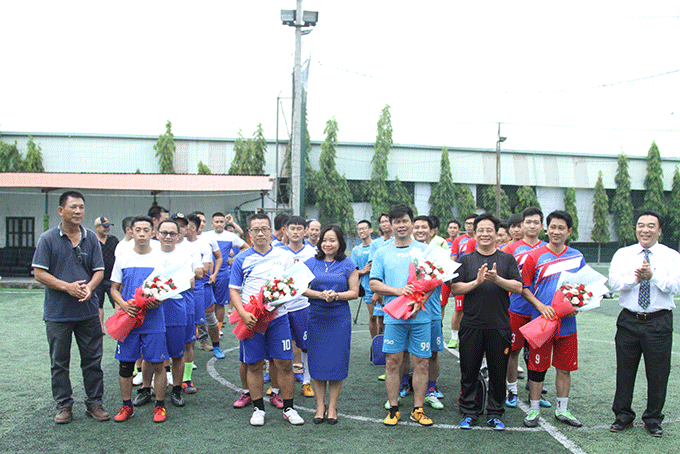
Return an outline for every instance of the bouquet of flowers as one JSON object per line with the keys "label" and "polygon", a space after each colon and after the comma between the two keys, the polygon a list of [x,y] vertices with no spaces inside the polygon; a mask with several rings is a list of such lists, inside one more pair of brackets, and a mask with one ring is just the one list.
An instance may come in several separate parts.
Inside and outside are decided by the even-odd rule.
{"label": "bouquet of flowers", "polygon": [[521,327],[520,331],[532,348],[539,348],[552,337],[558,333],[561,326],[560,319],[576,311],[590,310],[599,307],[602,298],[609,290],[605,284],[606,278],[587,265],[576,273],[562,272],[558,284],[558,289],[554,294],[551,305],[557,316],[552,320],[548,320],[542,315]]}
{"label": "bouquet of flowers", "polygon": [[303,262],[299,262],[287,270],[280,276],[276,276],[268,280],[260,289],[259,294],[250,296],[250,301],[243,306],[244,310],[252,314],[257,318],[257,322],[253,330],[249,330],[236,310],[229,315],[229,323],[235,326],[233,332],[239,340],[251,338],[255,332],[264,334],[270,321],[276,317],[278,307],[287,302],[301,295],[308,287],[315,276]]}
{"label": "bouquet of flowers", "polygon": [[407,283],[414,286],[413,294],[399,296],[391,301],[383,308],[384,312],[396,319],[407,319],[414,313],[416,305],[424,311],[425,294],[443,283],[452,279],[457,276],[456,271],[460,264],[451,260],[449,251],[431,244],[423,251],[411,248],[412,261],[409,265],[409,275]]}
{"label": "bouquet of flowers", "polygon": [[129,316],[126,312],[120,309],[107,319],[105,326],[108,334],[113,338],[122,342],[132,329],[139,327],[143,324],[148,302],[153,301],[163,301],[170,298],[181,298],[180,293],[189,289],[194,273],[188,262],[175,264],[163,269],[155,269],[145,280],[142,286],[136,289],[134,298],[126,301],[137,306],[139,310],[134,317]]}

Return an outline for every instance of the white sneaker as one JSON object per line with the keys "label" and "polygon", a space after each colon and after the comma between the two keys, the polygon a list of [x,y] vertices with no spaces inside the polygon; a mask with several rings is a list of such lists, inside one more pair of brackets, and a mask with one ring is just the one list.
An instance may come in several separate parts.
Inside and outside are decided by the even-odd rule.
{"label": "white sneaker", "polygon": [[167,383],[169,386],[173,386],[173,380],[172,373],[170,372],[166,372],[166,375]]}
{"label": "white sneaker", "polygon": [[[288,408],[290,409],[284,411],[283,414],[284,418],[288,421],[293,425],[302,425],[304,424],[304,420],[300,417],[296,410],[292,408]],[[252,419],[251,422],[252,424]]]}
{"label": "white sneaker", "polygon": [[140,386],[143,382],[143,378],[142,373],[140,370],[133,378],[132,382],[134,386]]}
{"label": "white sneaker", "polygon": [[265,411],[255,408],[252,415],[250,419],[250,424],[254,426],[263,426],[265,421]]}
{"label": "white sneaker", "polygon": [[524,373],[523,367],[522,369],[521,366],[518,366],[517,371],[518,369],[518,373]]}
{"label": "white sneaker", "polygon": [[197,369],[197,365],[194,363],[192,366],[192,370],[196,370]]}

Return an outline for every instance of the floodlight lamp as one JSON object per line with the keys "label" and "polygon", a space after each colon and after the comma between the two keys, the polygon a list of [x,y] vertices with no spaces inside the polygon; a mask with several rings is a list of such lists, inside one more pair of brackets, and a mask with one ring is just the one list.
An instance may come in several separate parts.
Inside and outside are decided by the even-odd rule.
{"label": "floodlight lamp", "polygon": [[281,10],[280,15],[283,25],[294,26],[295,24],[296,14],[296,10]]}
{"label": "floodlight lamp", "polygon": [[504,142],[507,138],[508,137],[499,137],[498,142],[499,140],[499,144],[500,143]]}
{"label": "floodlight lamp", "polygon": [[304,26],[315,26],[318,20],[318,14],[320,14],[316,11],[303,11],[303,18]]}

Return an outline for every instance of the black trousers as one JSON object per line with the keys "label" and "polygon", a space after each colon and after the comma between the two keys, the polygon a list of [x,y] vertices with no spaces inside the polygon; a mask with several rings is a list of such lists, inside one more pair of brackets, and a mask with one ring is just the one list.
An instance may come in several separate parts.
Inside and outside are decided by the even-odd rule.
{"label": "black trousers", "polygon": [[459,345],[461,376],[461,393],[458,401],[460,413],[475,419],[485,411],[476,404],[476,383],[485,352],[487,361],[489,378],[489,389],[487,401],[487,416],[490,418],[503,416],[505,407],[507,366],[511,344],[512,331],[510,327],[506,329],[476,329],[461,326],[459,333]]}
{"label": "black trousers", "polygon": [[631,313],[623,309],[617,320],[617,330],[615,339],[617,363],[616,384],[616,391],[612,408],[617,418],[626,423],[632,422],[636,415],[632,408],[632,400],[636,376],[641,356],[644,356],[646,376],[648,388],[647,393],[647,406],[642,416],[642,420],[646,423],[662,423],[664,416],[662,412],[666,395],[668,379],[670,371],[673,327],[673,316],[671,311],[650,320],[639,320]]}

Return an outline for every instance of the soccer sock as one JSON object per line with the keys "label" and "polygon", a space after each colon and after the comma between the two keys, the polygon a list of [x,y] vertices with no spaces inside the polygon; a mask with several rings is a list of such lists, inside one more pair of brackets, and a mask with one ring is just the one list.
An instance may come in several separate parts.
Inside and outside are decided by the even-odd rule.
{"label": "soccer sock", "polygon": [[164,400],[156,400],[155,405],[157,407],[161,406],[165,406]]}
{"label": "soccer sock", "polygon": [[180,393],[182,388],[180,384],[180,386],[175,386],[173,385],[172,389],[172,393],[176,393],[178,394]]}
{"label": "soccer sock", "polygon": [[218,347],[220,347],[220,343],[219,341],[217,342],[213,342],[212,344],[213,348]]}
{"label": "soccer sock", "polygon": [[308,353],[303,351],[302,353],[301,351],[301,358],[303,365],[303,383],[310,383],[311,379],[311,377],[309,371],[308,357]]}
{"label": "soccer sock", "polygon": [[486,357],[484,357],[482,361],[481,369],[482,367],[482,369],[487,368],[488,368]]}
{"label": "soccer sock", "polygon": [[458,331],[454,330],[451,330],[451,338],[455,340],[458,340]]}
{"label": "soccer sock", "polygon": [[401,385],[408,385],[409,374],[404,374],[401,381]]}
{"label": "soccer sock", "polygon": [[192,377],[193,366],[193,362],[186,362],[184,370],[183,381],[191,381]]}
{"label": "soccer sock", "polygon": [[123,405],[126,406],[132,407],[132,401],[131,399],[129,400],[123,400]]}
{"label": "soccer sock", "polygon": [[218,322],[218,326],[220,333],[222,330],[223,322]]}
{"label": "soccer sock", "polygon": [[288,410],[288,409],[293,407],[293,398],[289,398],[291,399],[283,399],[283,400],[284,406],[283,404],[284,411]]}
{"label": "soccer sock", "polygon": [[557,397],[557,404],[556,411],[557,413],[561,413],[567,410],[568,402],[569,398],[563,398]]}
{"label": "soccer sock", "polygon": [[280,390],[279,388],[272,388],[272,395],[275,394],[279,394]]}
{"label": "soccer sock", "polygon": [[166,372],[170,372],[171,370],[170,366],[165,366],[165,370]]}
{"label": "soccer sock", "polygon": [[538,411],[540,414],[540,400],[530,400],[530,410]]}
{"label": "soccer sock", "polygon": [[395,417],[397,412],[398,412],[399,407],[397,406],[391,406],[389,412],[389,413],[391,417]]}
{"label": "soccer sock", "polygon": [[252,401],[254,409],[258,409],[264,411],[264,403],[263,398],[259,398]]}
{"label": "soccer sock", "polygon": [[507,385],[508,391],[515,395],[519,394],[518,393],[518,390],[517,381],[513,382],[514,383],[507,382]]}
{"label": "soccer sock", "polygon": [[427,393],[433,393],[436,389],[436,385],[437,381],[435,380],[433,381],[428,381]]}

